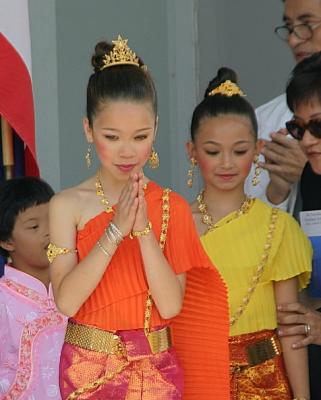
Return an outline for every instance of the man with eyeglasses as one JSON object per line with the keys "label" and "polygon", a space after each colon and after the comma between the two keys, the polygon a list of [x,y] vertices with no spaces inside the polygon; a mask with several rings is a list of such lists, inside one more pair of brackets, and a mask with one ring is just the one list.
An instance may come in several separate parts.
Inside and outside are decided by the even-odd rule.
{"label": "man with eyeglasses", "polygon": [[[261,182],[257,188],[250,187],[250,176],[247,182],[247,190],[250,194],[260,197],[273,205],[293,213],[298,191],[298,184],[304,167],[306,163],[306,159],[297,142],[286,136],[285,122],[292,118],[292,114],[286,104],[285,93],[256,109],[257,114],[260,138],[265,139],[265,147],[261,150],[266,162],[260,164],[263,168]],[[321,0],[284,0],[284,24],[275,29],[276,36],[287,42],[297,62],[321,50]],[[301,201],[296,203],[296,208],[301,208]]]}
{"label": "man with eyeglasses", "polygon": [[[256,109],[261,139],[267,139],[263,154],[265,158],[264,169],[269,172],[269,181],[266,187],[266,197],[270,202],[290,212],[294,212],[294,204],[297,199],[295,212],[302,210],[313,210],[316,196],[321,196],[320,176],[314,174],[300,148],[297,141],[287,136],[287,131],[284,124],[291,120],[293,116],[286,104],[286,98],[284,94]],[[296,61],[299,62],[317,52],[321,51],[321,0],[284,0],[284,8],[283,25],[276,28],[275,32],[278,37],[288,43]],[[315,346],[309,349],[311,400],[321,400],[321,347]],[[313,313],[312,309],[297,305],[290,305],[287,311],[292,311],[292,315],[302,315],[301,309],[308,310],[307,312]],[[283,335],[293,335],[297,330],[298,325],[290,325],[281,327]],[[300,307],[299,311],[294,307]]]}

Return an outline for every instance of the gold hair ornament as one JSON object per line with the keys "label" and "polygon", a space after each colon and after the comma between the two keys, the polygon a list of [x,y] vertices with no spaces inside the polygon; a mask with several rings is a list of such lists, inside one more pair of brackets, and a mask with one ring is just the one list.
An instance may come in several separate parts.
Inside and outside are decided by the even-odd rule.
{"label": "gold hair ornament", "polygon": [[240,96],[245,97],[245,95],[238,85],[230,80],[226,80],[226,81],[222,83],[217,87],[208,93],[208,96],[212,96],[216,94],[220,94],[224,96],[230,97],[236,95]]}
{"label": "gold hair ornament", "polygon": [[105,54],[103,58],[103,64],[100,69],[100,72],[106,68],[111,67],[115,65],[134,65],[139,67],[139,59],[133,51],[127,46],[128,39],[123,39],[119,34],[117,40],[113,40],[112,42],[114,45],[113,49],[111,50],[109,54]]}

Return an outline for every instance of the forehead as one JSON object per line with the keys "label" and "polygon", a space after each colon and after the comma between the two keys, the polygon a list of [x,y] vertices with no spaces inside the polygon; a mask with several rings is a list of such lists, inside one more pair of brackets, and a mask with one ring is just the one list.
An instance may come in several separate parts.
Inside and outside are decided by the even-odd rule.
{"label": "forehead", "polygon": [[127,116],[132,117],[136,115],[145,116],[151,116],[155,117],[153,109],[151,102],[147,101],[143,101],[119,100],[107,100],[100,103],[99,106],[98,111],[96,114],[96,119],[102,117],[106,117],[112,119],[116,119],[120,117],[125,118]]}
{"label": "forehead", "polygon": [[46,203],[42,204],[29,207],[23,211],[20,212],[17,217],[16,222],[17,223],[23,223],[29,221],[27,220],[36,219],[47,218],[48,216],[49,207],[49,203]]}
{"label": "forehead", "polygon": [[285,0],[284,5],[284,19],[289,19],[293,20],[298,19],[303,19],[311,17],[321,17],[321,0]]}
{"label": "forehead", "polygon": [[308,101],[302,102],[295,107],[294,112],[294,116],[297,118],[307,121],[310,119],[316,118],[320,119],[321,115],[321,105],[320,101],[316,98],[315,98]]}
{"label": "forehead", "polygon": [[221,115],[213,117],[204,118],[200,123],[198,131],[198,135],[202,141],[210,137],[215,137],[230,138],[235,137],[240,138],[240,137],[249,139],[247,138],[253,137],[251,123],[249,119],[244,116],[232,115]]}

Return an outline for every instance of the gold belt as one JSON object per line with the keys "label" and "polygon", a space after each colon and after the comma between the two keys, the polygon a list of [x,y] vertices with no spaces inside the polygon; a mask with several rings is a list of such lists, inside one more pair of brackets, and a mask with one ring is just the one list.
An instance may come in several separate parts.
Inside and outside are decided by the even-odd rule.
{"label": "gold belt", "polygon": [[[64,342],[75,345],[84,349],[110,354],[119,355],[126,355],[126,348],[120,336],[114,333],[97,328],[68,321]],[[171,333],[169,326],[161,329],[149,332],[147,337],[152,353],[158,353],[168,349],[172,346]]]}
{"label": "gold belt", "polygon": [[280,345],[275,336],[260,341],[254,344],[250,345],[246,348],[247,358],[249,366],[254,366],[262,363],[276,356],[281,354],[281,350]]}
{"label": "gold belt", "polygon": [[159,353],[163,351],[167,350],[172,347],[172,343],[171,332],[170,328],[167,326],[159,330],[156,330],[152,331],[147,334],[147,339],[149,343],[151,350],[153,354]]}
{"label": "gold belt", "polygon": [[105,331],[101,329],[94,327],[71,322],[72,321],[68,321],[67,328],[64,341],[70,344],[75,345],[84,349],[89,350],[105,353],[117,355],[125,355],[125,349],[123,344],[119,336],[111,332]]}
{"label": "gold belt", "polygon": [[230,371],[232,374],[241,372],[243,369],[261,364],[281,354],[281,346],[275,333],[271,335],[268,331],[260,334],[260,338],[255,339],[256,334],[249,334],[241,335],[230,340],[230,358],[231,356]]}

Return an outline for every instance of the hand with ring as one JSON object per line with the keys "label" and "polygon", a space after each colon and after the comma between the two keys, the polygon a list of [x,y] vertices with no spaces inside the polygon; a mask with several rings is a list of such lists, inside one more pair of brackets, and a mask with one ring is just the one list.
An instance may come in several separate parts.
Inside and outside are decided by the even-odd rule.
{"label": "hand with ring", "polygon": [[305,324],[304,325],[305,335],[308,336],[309,336],[311,330],[311,326],[307,323]]}
{"label": "hand with ring", "polygon": [[288,304],[282,304],[277,306],[278,314],[278,325],[279,323],[278,333],[280,337],[287,336],[305,335],[304,339],[300,339],[292,346],[295,348],[301,348],[311,344],[321,345],[321,313],[305,306],[300,303],[292,303]]}

